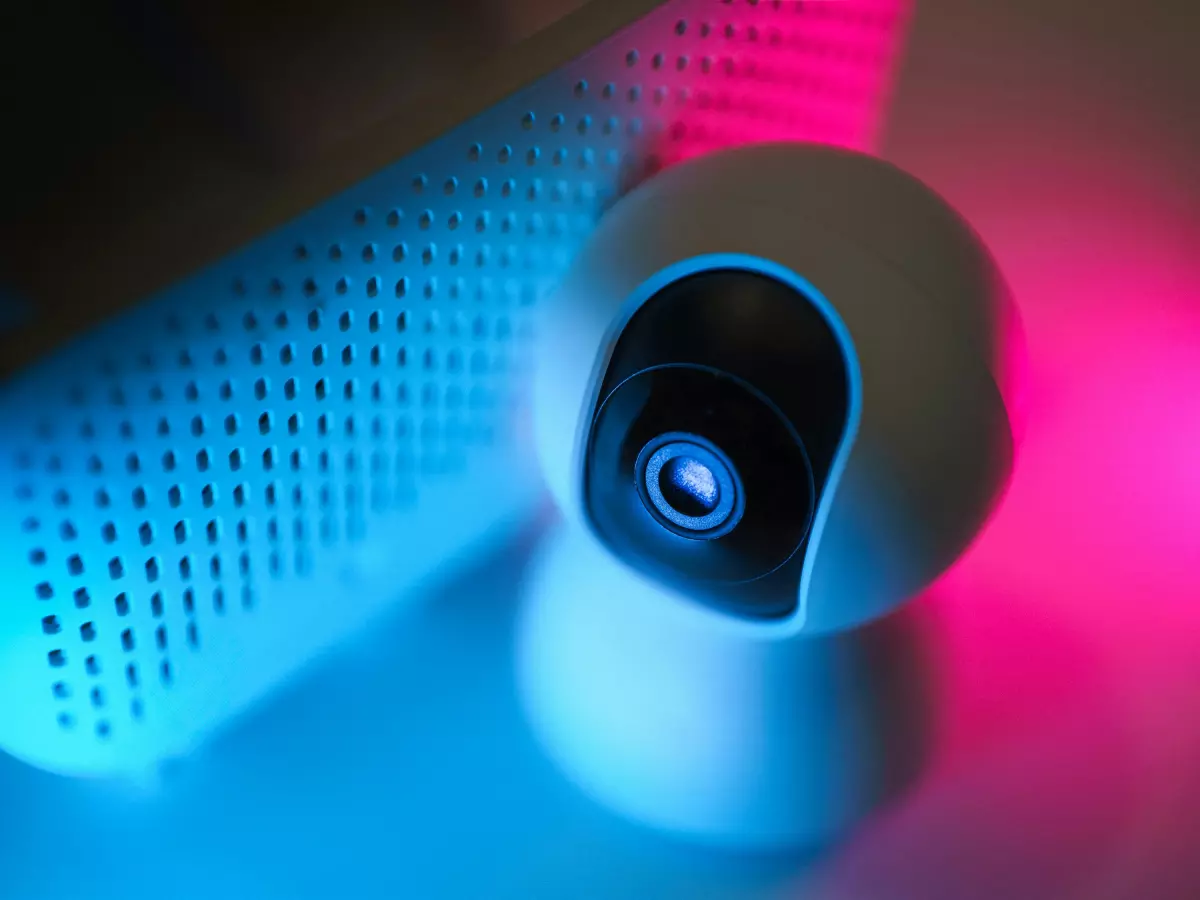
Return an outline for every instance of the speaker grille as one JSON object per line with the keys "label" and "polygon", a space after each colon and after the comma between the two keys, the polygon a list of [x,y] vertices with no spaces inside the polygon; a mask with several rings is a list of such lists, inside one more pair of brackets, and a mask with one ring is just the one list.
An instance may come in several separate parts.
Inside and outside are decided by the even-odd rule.
{"label": "speaker grille", "polygon": [[76,775],[132,771],[184,751],[460,554],[528,512],[539,491],[521,436],[523,377],[535,309],[621,188],[662,164],[713,148],[763,139],[810,139],[862,148],[871,144],[905,10],[888,0],[733,3],[675,0],[564,68],[289,224],[149,300],[10,380],[0,395],[0,577],[1,747],[39,766]]}

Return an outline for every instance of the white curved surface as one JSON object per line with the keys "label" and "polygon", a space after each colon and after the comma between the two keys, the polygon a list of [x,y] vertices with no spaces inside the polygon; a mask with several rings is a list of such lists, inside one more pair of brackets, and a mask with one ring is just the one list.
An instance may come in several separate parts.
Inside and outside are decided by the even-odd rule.
{"label": "white curved surface", "polygon": [[[830,485],[822,495],[795,615],[754,626],[784,634],[829,632],[881,617],[931,582],[961,553],[982,525],[1008,475],[1013,445],[1000,385],[997,313],[1007,298],[983,247],[937,196],[885,162],[845,151],[794,144],[745,147],[690,161],[654,177],[609,211],[544,309],[536,355],[534,417],[540,460],[550,489],[570,519],[581,523],[582,440],[612,346],[632,314],[671,273],[729,265],[766,271],[815,288],[809,294],[844,339],[851,376],[851,412]],[[922,232],[921,253],[911,253],[913,229]]]}
{"label": "white curved surface", "polygon": [[919,760],[927,719],[921,639],[908,616],[893,617],[876,626],[828,636],[778,640],[768,633],[731,629],[722,613],[694,606],[619,563],[584,529],[560,526],[548,536],[530,568],[517,642],[520,695],[533,727],[547,751],[585,793],[636,821],[703,844],[755,850],[821,848],[843,834],[901,786]]}

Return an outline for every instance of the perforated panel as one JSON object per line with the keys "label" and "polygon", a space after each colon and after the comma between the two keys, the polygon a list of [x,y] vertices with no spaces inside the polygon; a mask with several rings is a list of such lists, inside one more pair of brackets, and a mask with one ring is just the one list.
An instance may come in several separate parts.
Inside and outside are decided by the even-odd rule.
{"label": "perforated panel", "polygon": [[620,188],[661,164],[716,147],[765,139],[813,139],[863,148],[872,142],[904,11],[892,0],[808,3],[675,0],[580,59],[341,195],[51,356],[3,387],[0,450],[0,572],[5,590],[0,605],[0,747],[47,769],[84,775],[133,770],[182,752],[453,559],[528,512],[539,490],[522,437],[524,367],[536,308]]}

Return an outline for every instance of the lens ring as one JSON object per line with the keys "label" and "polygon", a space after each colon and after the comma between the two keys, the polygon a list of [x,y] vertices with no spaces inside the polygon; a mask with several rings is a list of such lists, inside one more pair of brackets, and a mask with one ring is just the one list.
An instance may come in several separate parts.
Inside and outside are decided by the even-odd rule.
{"label": "lens ring", "polygon": [[[814,496],[812,470],[805,447],[789,421],[761,392],[735,376],[708,367],[682,364],[649,367],[620,382],[600,403],[589,434],[584,474],[586,511],[594,531],[615,553],[641,567],[690,584],[743,584],[765,577],[785,564],[801,545],[812,519]],[[676,439],[714,452],[737,478],[737,512],[711,531],[693,531],[666,517],[648,495],[645,465],[654,451]],[[715,481],[722,468],[708,466]],[[697,452],[689,445],[686,456]]]}
{"label": "lens ring", "polygon": [[[694,434],[679,432],[671,432],[659,436],[648,442],[639,454],[635,469],[638,491],[646,507],[663,526],[684,537],[696,539],[712,539],[728,533],[739,523],[744,505],[744,491],[736,469],[726,454],[710,441]],[[692,462],[697,469],[711,476],[716,500],[711,510],[701,515],[688,515],[667,497],[662,488],[662,477],[674,462]]]}

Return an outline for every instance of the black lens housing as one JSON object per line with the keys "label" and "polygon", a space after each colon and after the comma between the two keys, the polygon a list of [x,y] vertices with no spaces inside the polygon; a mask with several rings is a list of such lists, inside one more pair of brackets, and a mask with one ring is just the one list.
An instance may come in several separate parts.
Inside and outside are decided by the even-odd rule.
{"label": "black lens housing", "polygon": [[[594,420],[586,488],[593,524],[623,556],[670,576],[710,582],[739,583],[761,578],[785,563],[803,541],[811,521],[814,498],[812,472],[805,449],[795,429],[759,391],[732,375],[704,367],[669,365],[645,369],[620,384],[604,401]],[[687,529],[647,498],[646,467],[648,451],[680,444],[711,453],[727,467],[736,496],[730,514],[706,528]]]}
{"label": "black lens housing", "polygon": [[[701,602],[735,615],[764,618],[784,616],[795,610],[806,547],[822,489],[847,422],[849,393],[845,353],[820,309],[803,292],[774,278],[747,270],[725,269],[700,272],[669,285],[642,305],[623,328],[604,372],[586,442],[583,479],[585,509],[596,534],[624,562]],[[691,471],[676,485],[661,480],[664,467],[674,458],[690,458]]]}

